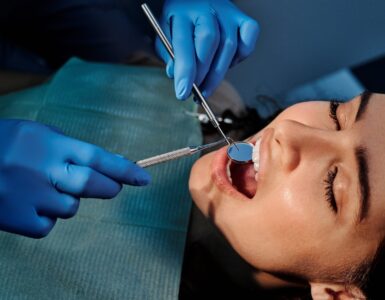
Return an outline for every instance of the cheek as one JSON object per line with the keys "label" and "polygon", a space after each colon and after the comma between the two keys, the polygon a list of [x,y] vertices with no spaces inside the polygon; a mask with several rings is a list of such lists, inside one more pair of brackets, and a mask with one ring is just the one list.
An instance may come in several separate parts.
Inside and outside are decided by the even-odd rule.
{"label": "cheek", "polygon": [[296,188],[285,184],[282,184],[273,189],[270,189],[270,194],[262,196],[242,205],[238,204],[238,207],[229,207],[220,214],[221,218],[217,224],[239,254],[247,261],[255,267],[265,270],[292,270],[293,266],[301,262],[305,256],[307,257],[313,253],[314,246],[317,242],[318,238],[317,232],[318,228],[316,217],[315,210],[310,204],[310,197],[309,192],[300,187]]}
{"label": "cheek", "polygon": [[312,224],[315,220],[315,214],[314,207],[312,204],[312,192],[301,185],[292,184],[287,180],[275,188],[265,196],[261,195],[259,209],[259,213],[266,216],[264,218],[266,229],[279,233],[284,232],[286,235],[291,236],[295,235],[300,237],[309,235],[307,233],[309,228],[313,227]]}
{"label": "cheek", "polygon": [[317,193],[313,183],[304,184],[302,180],[287,179],[279,184],[276,183],[274,188],[269,188],[267,193],[261,194],[259,199],[255,199],[255,218],[259,219],[259,230],[263,238],[271,242],[271,247],[285,249],[292,255],[301,253],[304,255],[312,248],[320,243],[320,238],[325,237],[330,230],[330,216],[327,215],[327,208],[322,206],[322,198]]}

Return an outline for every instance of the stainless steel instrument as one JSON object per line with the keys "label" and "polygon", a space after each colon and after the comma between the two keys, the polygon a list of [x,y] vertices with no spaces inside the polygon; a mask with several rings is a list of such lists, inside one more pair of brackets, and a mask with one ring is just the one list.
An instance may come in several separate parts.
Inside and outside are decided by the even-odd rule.
{"label": "stainless steel instrument", "polygon": [[169,152],[141,160],[137,161],[136,164],[142,167],[147,167],[166,162],[172,160],[180,158],[186,156],[190,156],[201,151],[213,148],[225,143],[225,140],[222,140],[208,144],[197,146],[193,146],[187,147]]}

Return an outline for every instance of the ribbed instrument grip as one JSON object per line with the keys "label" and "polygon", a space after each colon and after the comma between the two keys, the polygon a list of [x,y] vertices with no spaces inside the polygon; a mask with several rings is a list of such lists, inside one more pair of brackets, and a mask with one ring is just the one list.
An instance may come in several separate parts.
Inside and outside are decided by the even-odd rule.
{"label": "ribbed instrument grip", "polygon": [[158,155],[145,159],[137,161],[136,164],[144,168],[150,166],[158,164],[164,162],[176,159],[185,156],[190,155],[191,149],[188,147],[176,150],[162,154]]}

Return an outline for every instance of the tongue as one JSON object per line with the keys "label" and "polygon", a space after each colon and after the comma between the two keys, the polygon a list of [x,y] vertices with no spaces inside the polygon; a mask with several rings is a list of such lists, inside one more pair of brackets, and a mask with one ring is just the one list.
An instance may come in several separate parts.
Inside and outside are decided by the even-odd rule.
{"label": "tongue", "polygon": [[245,164],[241,164],[231,163],[230,167],[230,171],[233,185],[237,190],[245,195],[249,198],[251,198],[255,195],[257,187],[257,183],[255,179],[255,172],[254,167],[252,163]]}

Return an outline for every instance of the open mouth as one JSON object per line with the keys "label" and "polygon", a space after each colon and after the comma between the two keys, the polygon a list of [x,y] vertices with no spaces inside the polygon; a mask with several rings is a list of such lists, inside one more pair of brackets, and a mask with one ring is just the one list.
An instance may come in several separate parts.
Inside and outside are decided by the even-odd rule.
{"label": "open mouth", "polygon": [[261,139],[259,138],[254,142],[253,151],[253,162],[245,164],[240,164],[233,162],[229,160],[227,164],[227,176],[233,187],[238,191],[250,199],[254,197],[257,191],[257,187],[259,166],[260,149]]}

